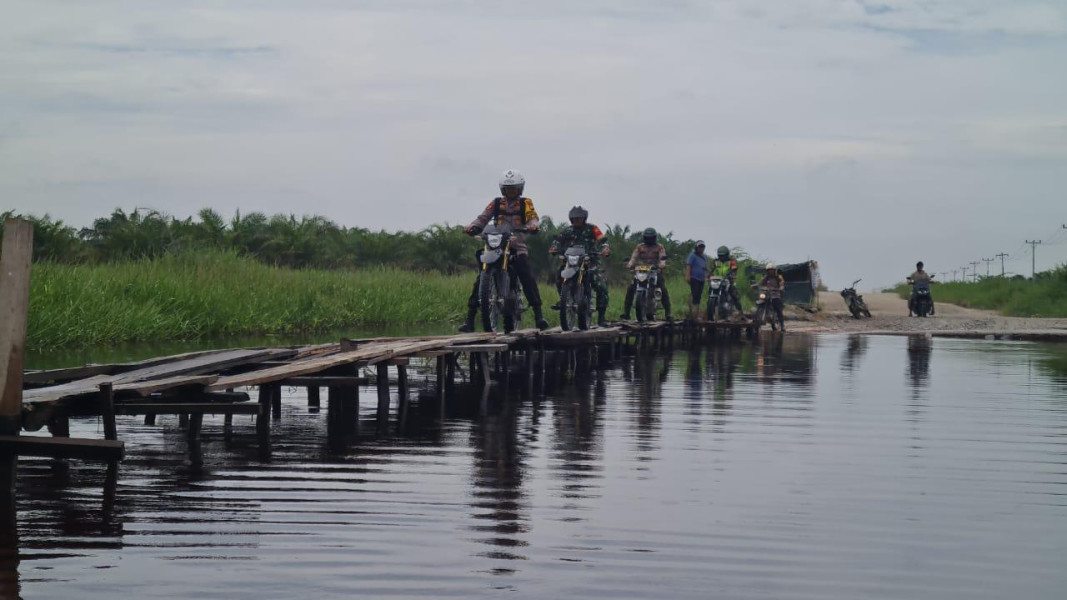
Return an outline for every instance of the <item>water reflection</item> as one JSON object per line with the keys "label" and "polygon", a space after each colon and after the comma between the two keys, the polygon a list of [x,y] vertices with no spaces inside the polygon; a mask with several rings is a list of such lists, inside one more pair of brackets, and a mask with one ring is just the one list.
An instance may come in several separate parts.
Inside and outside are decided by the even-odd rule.
{"label": "water reflection", "polygon": [[[432,392],[415,399],[404,422],[384,431],[362,426],[333,454],[324,449],[326,410],[316,414],[288,396],[269,463],[257,460],[254,429],[239,427],[226,439],[215,424],[204,428],[204,467],[188,467],[184,436],[169,420],[154,428],[126,422],[119,429],[132,448],[117,480],[101,465],[28,460],[22,467],[18,518],[0,524],[0,597],[69,597],[271,597],[275,596],[494,597],[502,587],[530,597],[707,597],[707,589],[745,590],[748,598],[1008,597],[1058,598],[1067,582],[1056,547],[1067,540],[1064,375],[1053,366],[1067,354],[1063,348],[890,338],[805,337],[792,334],[628,358],[603,369],[563,377],[544,395],[495,384],[485,399],[480,384],[459,384],[444,408]],[[938,355],[938,386],[951,384],[936,411],[925,409],[934,353]],[[100,436],[94,425],[78,421],[72,429],[78,437]],[[1028,587],[1019,590],[1006,574],[1026,572]],[[916,453],[919,414],[927,443]],[[364,402],[362,416],[373,419],[374,402]],[[912,423],[901,423],[901,411],[911,411]],[[846,372],[855,389],[841,389]]]}

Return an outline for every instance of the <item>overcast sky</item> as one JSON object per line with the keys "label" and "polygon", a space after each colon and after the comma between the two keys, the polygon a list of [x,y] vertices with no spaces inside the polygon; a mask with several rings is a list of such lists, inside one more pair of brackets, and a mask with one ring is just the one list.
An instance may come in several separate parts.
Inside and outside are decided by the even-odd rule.
{"label": "overcast sky", "polygon": [[539,212],[561,219],[576,202],[586,206],[597,224],[626,223],[745,248],[758,257],[784,262],[815,258],[831,288],[863,276],[863,289],[900,280],[922,258],[930,271],[943,272],[1009,251],[1008,270],[1030,274],[1026,239],[1045,239],[1037,251],[1038,270],[1067,261],[1067,23],[1067,3],[990,0],[581,1],[577,0],[229,0],[225,2],[4,0],[0,13],[0,209],[52,215],[79,227],[116,208],[152,207],[182,218],[208,206],[228,217],[236,210],[324,215],[345,226],[416,230],[434,222],[467,223],[493,195],[500,170],[522,169]]}

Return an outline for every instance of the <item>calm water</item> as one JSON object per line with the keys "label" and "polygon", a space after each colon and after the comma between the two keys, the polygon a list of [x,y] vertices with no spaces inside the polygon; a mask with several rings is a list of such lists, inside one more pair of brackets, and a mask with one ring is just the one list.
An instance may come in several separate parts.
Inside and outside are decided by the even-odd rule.
{"label": "calm water", "polygon": [[[414,597],[855,599],[860,598],[1064,598],[1067,585],[1067,348],[1020,343],[883,337],[789,336],[784,342],[729,346],[630,360],[577,382],[558,385],[542,396],[464,397],[450,405],[442,422],[432,401],[417,402],[405,426],[379,435],[372,420],[373,392],[364,390],[360,432],[340,455],[327,452],[324,413],[309,413],[300,390],[289,390],[270,463],[257,461],[254,431],[247,417],[238,417],[234,437],[224,440],[219,417],[205,421],[204,467],[189,467],[184,438],[172,418],[147,428],[131,417],[119,422],[129,453],[114,483],[101,466],[22,460],[17,523],[7,518],[3,533],[18,546],[18,568],[0,560],[27,598],[257,598]],[[97,422],[76,423],[74,435],[100,435]]]}

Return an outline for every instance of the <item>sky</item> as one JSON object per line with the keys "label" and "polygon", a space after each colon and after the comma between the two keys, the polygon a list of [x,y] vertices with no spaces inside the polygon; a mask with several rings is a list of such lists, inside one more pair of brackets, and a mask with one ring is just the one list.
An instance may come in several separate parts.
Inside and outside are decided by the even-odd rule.
{"label": "sky", "polygon": [[1035,252],[1038,271],[1067,261],[1067,2],[1058,1],[822,0],[713,1],[657,0],[365,0],[94,1],[4,0],[0,13],[0,209],[55,217],[80,228],[116,209],[151,208],[184,218],[207,206],[228,217],[236,211],[325,216],[344,226],[415,231],[433,223],[467,224],[496,193],[497,177],[507,167],[524,171],[537,210],[560,220],[574,203],[584,205],[597,225],[621,223],[747,250],[758,258],[784,263],[815,259],[831,289],[862,277],[861,291],[899,282],[922,259],[929,271],[943,273],[1007,252],[1006,271],[1029,274],[1032,260],[1025,240],[1044,240]]}

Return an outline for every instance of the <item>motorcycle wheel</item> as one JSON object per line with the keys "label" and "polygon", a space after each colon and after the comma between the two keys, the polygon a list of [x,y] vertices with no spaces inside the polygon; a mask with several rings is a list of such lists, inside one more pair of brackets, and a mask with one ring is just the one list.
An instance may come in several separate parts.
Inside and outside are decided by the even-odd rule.
{"label": "motorcycle wheel", "polygon": [[707,306],[707,321],[714,321],[718,319],[718,300],[716,296],[710,295]]}
{"label": "motorcycle wheel", "polygon": [[484,332],[496,332],[499,325],[502,309],[501,295],[498,286],[497,276],[499,269],[484,271],[480,279],[479,296],[482,321]]}
{"label": "motorcycle wheel", "polygon": [[754,317],[755,328],[757,332],[762,328],[765,318],[765,305],[761,305],[757,307]]}
{"label": "motorcycle wheel", "polygon": [[501,272],[499,288],[503,299],[503,327],[505,333],[511,333],[516,327],[515,315],[517,312],[517,303],[515,293],[511,288],[511,284],[509,274]]}
{"label": "motorcycle wheel", "polygon": [[638,322],[643,322],[647,320],[650,315],[646,315],[647,291],[638,291],[635,296],[635,304],[636,318]]}
{"label": "motorcycle wheel", "polygon": [[927,307],[925,301],[919,301],[917,304],[917,313],[918,317],[923,318],[927,316]]}
{"label": "motorcycle wheel", "polygon": [[574,320],[571,313],[573,303],[571,291],[569,283],[565,283],[561,289],[560,294],[560,325],[562,331],[570,331]]}
{"label": "motorcycle wheel", "polygon": [[852,315],[853,319],[858,319],[862,316],[859,308],[854,301],[849,304],[849,310]]}

